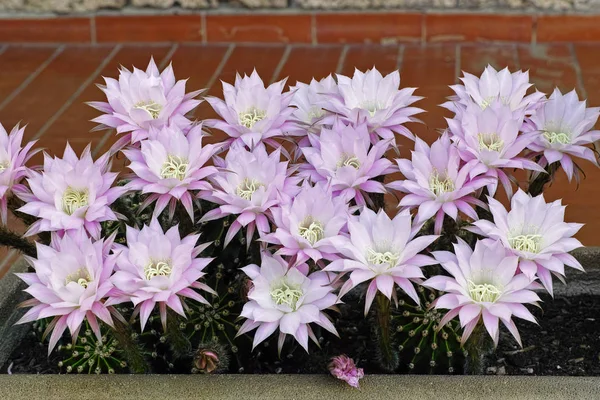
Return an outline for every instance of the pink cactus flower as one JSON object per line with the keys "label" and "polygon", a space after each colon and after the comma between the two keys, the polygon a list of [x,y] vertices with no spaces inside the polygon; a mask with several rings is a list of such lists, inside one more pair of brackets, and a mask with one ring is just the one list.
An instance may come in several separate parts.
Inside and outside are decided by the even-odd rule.
{"label": "pink cactus flower", "polygon": [[282,258],[263,253],[260,267],[256,265],[249,265],[241,269],[252,279],[252,287],[248,295],[249,301],[244,305],[241,316],[247,319],[240,328],[237,336],[258,328],[254,335],[253,348],[270,336],[279,328],[278,348],[280,353],[287,334],[292,335],[301,346],[308,352],[308,339],[317,340],[309,324],[314,323],[318,325],[337,336],[337,331],[328,317],[323,311],[337,304],[337,296],[333,293],[334,289],[330,279],[333,275],[322,271],[318,271],[306,276],[309,267],[305,264],[290,268]]}
{"label": "pink cactus flower", "polygon": [[23,191],[16,193],[26,203],[18,211],[40,218],[31,225],[24,236],[29,236],[46,231],[55,231],[61,233],[71,230],[85,229],[94,239],[100,238],[101,232],[100,222],[117,220],[115,213],[110,209],[110,205],[127,190],[123,187],[111,187],[118,174],[109,172],[110,168],[110,156],[107,152],[94,162],[90,152],[90,146],[86,146],[79,159],[71,147],[67,143],[63,158],[51,158],[48,154],[44,154],[44,165],[41,173],[32,170],[28,171],[28,182],[31,192]]}
{"label": "pink cactus flower", "polygon": [[229,150],[224,160],[216,158],[216,165],[222,168],[220,172],[210,177],[214,190],[201,192],[198,196],[221,206],[208,212],[202,217],[201,221],[208,221],[224,217],[228,215],[238,215],[237,219],[232,223],[226,235],[224,243],[226,246],[242,227],[247,227],[247,242],[250,243],[256,229],[261,237],[270,231],[269,221],[271,208],[277,206],[280,202],[289,200],[298,190],[299,178],[289,176],[288,162],[280,162],[281,155],[279,148],[268,155],[264,145],[257,146],[251,151],[247,150],[242,144],[236,143]]}
{"label": "pink cactus flower", "polygon": [[389,141],[380,140],[375,145],[371,145],[366,123],[355,126],[346,125],[337,119],[331,129],[322,129],[320,136],[309,134],[310,146],[301,148],[308,165],[301,169],[300,175],[314,182],[330,181],[334,195],[342,196],[347,201],[354,200],[357,205],[365,205],[367,193],[386,193],[385,186],[373,178],[389,173],[394,170],[391,163],[384,155],[389,145]]}
{"label": "pink cactus flower", "polygon": [[340,355],[332,358],[328,368],[331,374],[338,379],[342,380],[352,387],[359,389],[359,380],[364,377],[364,372],[362,368],[357,368],[353,359],[345,355]]}
{"label": "pink cactus flower", "polygon": [[299,128],[305,136],[309,132],[318,134],[322,125],[326,122],[327,118],[331,113],[322,108],[322,104],[326,102],[330,95],[339,95],[339,91],[336,82],[330,74],[329,76],[319,81],[312,79],[309,85],[298,81],[296,86],[290,88],[294,93],[291,104],[297,108],[292,115],[300,122]]}
{"label": "pink cactus flower", "polygon": [[543,105],[530,119],[529,128],[539,133],[536,140],[527,147],[538,154],[543,154],[540,163],[542,167],[559,161],[570,181],[574,175],[578,180],[578,171],[574,166],[572,157],[579,157],[598,165],[597,159],[593,150],[586,146],[600,140],[600,130],[593,130],[600,114],[600,107],[586,108],[586,101],[580,101],[574,90],[564,95],[557,88]]}
{"label": "pink cactus flower", "polygon": [[152,127],[159,129],[167,125],[183,129],[191,123],[184,115],[199,105],[201,101],[195,99],[203,90],[185,93],[186,80],[176,81],[173,69],[170,64],[161,74],[152,58],[145,72],[136,68],[131,72],[123,67],[120,71],[118,79],[104,78],[106,85],[98,87],[106,94],[108,102],[91,102],[87,104],[106,114],[104,114],[91,120],[101,125],[96,129],[115,128],[118,134],[132,132],[117,142],[121,147],[129,143],[136,143],[148,136],[148,130]]}
{"label": "pink cactus flower", "polygon": [[195,125],[189,131],[186,137],[180,129],[165,127],[161,131],[150,129],[150,138],[141,142],[140,149],[134,148],[123,150],[124,155],[131,161],[129,167],[133,172],[132,180],[127,184],[127,189],[139,191],[145,194],[150,194],[144,202],[143,207],[155,201],[154,215],[159,216],[166,206],[170,205],[170,214],[174,212],[176,204],[180,201],[194,222],[194,216],[192,191],[205,190],[210,190],[211,186],[205,179],[211,175],[217,173],[217,168],[205,165],[215,152],[215,145],[202,145],[203,134],[201,125]]}
{"label": "pink cactus flower", "polygon": [[482,110],[478,105],[472,104],[467,107],[461,120],[453,119],[447,119],[453,139],[457,144],[461,158],[466,162],[474,165],[469,173],[472,177],[483,173],[496,179],[487,185],[488,192],[492,197],[496,192],[498,180],[502,183],[509,199],[513,192],[510,178],[504,169],[526,169],[534,171],[543,172],[543,168],[536,163],[521,156],[522,152],[537,138],[536,132],[531,132],[520,134],[519,130],[523,123],[523,114],[511,111],[509,107],[498,101],[492,103]]}
{"label": "pink cactus flower", "polygon": [[272,213],[276,228],[275,232],[267,235],[262,240],[268,243],[273,243],[281,246],[275,254],[280,255],[293,256],[296,264],[301,264],[310,259],[316,262],[324,258],[330,260],[335,258],[336,250],[330,239],[339,236],[348,219],[349,213],[348,207],[342,198],[333,196],[330,188],[325,184],[318,184],[312,187],[306,183],[300,191],[289,203],[285,203],[272,209]]}
{"label": "pink cactus flower", "polygon": [[364,73],[356,69],[352,78],[337,74],[339,95],[330,95],[323,105],[324,108],[342,116],[345,123],[360,124],[365,122],[375,144],[377,135],[391,144],[395,143],[394,133],[400,134],[410,139],[414,139],[414,135],[402,124],[417,121],[413,116],[424,111],[419,108],[410,105],[422,98],[414,95],[415,88],[408,88],[400,89],[400,75],[398,70],[384,76],[375,68]]}
{"label": "pink cactus flower", "polygon": [[255,70],[249,77],[245,75],[243,78],[237,75],[234,86],[223,82],[224,100],[213,97],[207,97],[206,100],[223,120],[211,119],[205,121],[206,126],[218,129],[226,133],[231,138],[224,142],[228,145],[235,142],[240,142],[251,149],[260,143],[266,143],[276,147],[280,146],[271,138],[283,136],[287,132],[297,128],[291,120],[291,116],[295,109],[290,106],[294,92],[282,93],[286,80],[274,83],[266,88],[262,80]]}
{"label": "pink cactus flower", "polygon": [[474,195],[477,190],[493,182],[493,178],[480,176],[470,174],[473,164],[462,166],[458,148],[450,140],[446,133],[429,147],[422,139],[416,137],[415,149],[412,153],[412,161],[407,159],[396,159],[399,169],[406,179],[389,183],[386,187],[407,193],[400,201],[399,205],[405,209],[410,209],[418,207],[415,224],[423,223],[430,218],[435,216],[434,233],[440,235],[445,214],[456,220],[459,210],[474,220],[479,218],[472,205],[486,208],[484,204]]}
{"label": "pink cactus flower", "polygon": [[181,298],[187,298],[209,305],[208,301],[193,289],[197,289],[216,294],[210,287],[198,280],[206,274],[202,270],[214,259],[198,257],[201,252],[211,244],[196,245],[200,235],[190,235],[181,239],[177,225],[164,232],[157,220],[152,218],[151,224],[139,230],[128,226],[126,231],[127,247],[119,246],[115,272],[111,279],[117,290],[111,292],[110,305],[131,301],[140,315],[141,330],[143,331],[149,316],[158,303],[163,329],[166,325],[168,307],[185,318],[185,312]]}
{"label": "pink cactus flower", "polygon": [[424,282],[423,286],[447,292],[433,303],[436,309],[449,309],[448,313],[440,320],[440,327],[458,315],[463,330],[462,345],[467,341],[477,324],[482,320],[487,331],[497,346],[499,338],[499,322],[501,321],[522,347],[520,336],[516,326],[512,320],[512,316],[536,323],[534,317],[523,304],[537,304],[540,299],[532,289],[536,289],[540,286],[524,274],[517,273],[518,257],[509,254],[501,242],[487,239],[476,243],[474,251],[466,242],[458,238],[458,243],[454,245],[455,254],[447,251],[438,251],[432,253],[442,266],[451,276],[435,276]]}
{"label": "pink cactus flower", "polygon": [[489,205],[493,218],[493,222],[485,220],[476,221],[469,230],[492,239],[501,241],[512,254],[519,257],[519,268],[521,272],[531,279],[538,278],[551,295],[553,291],[552,274],[564,281],[564,266],[567,265],[582,271],[583,267],[569,252],[583,246],[578,239],[572,238],[584,224],[564,222],[565,208],[559,200],[550,203],[546,203],[543,195],[533,197],[520,189],[511,200],[511,208],[508,212],[502,204],[493,198],[489,198]]}
{"label": "pink cactus flower", "polygon": [[408,211],[402,212],[391,220],[382,209],[377,214],[370,209],[364,208],[359,217],[350,217],[348,223],[349,237],[342,237],[335,242],[336,248],[345,258],[334,261],[326,267],[324,271],[338,271],[351,274],[340,290],[340,297],[364,281],[370,281],[366,294],[365,307],[366,316],[378,290],[389,299],[395,296],[394,285],[398,286],[419,305],[419,299],[411,281],[418,283],[424,277],[420,267],[437,264],[433,258],[419,253],[436,240],[438,236],[432,235],[414,238],[418,230],[418,226],[413,226]]}
{"label": "pink cactus flower", "polygon": [[27,191],[26,187],[19,182],[26,176],[26,170],[25,163],[33,156],[40,150],[31,151],[36,141],[29,142],[25,147],[21,147],[24,132],[24,128],[20,128],[18,125],[13,128],[9,135],[7,132],[0,123],[0,221],[6,226],[8,214],[7,206],[8,198],[14,193],[23,193]]}
{"label": "pink cactus flower", "polygon": [[16,324],[20,324],[54,316],[52,332],[49,341],[49,355],[67,327],[75,340],[83,322],[86,319],[99,340],[101,333],[97,318],[113,327],[111,309],[104,301],[113,286],[110,279],[115,263],[115,255],[108,255],[112,247],[114,237],[96,241],[88,237],[83,230],[67,232],[62,238],[57,235],[53,235],[51,247],[36,243],[37,259],[26,257],[36,272],[16,274],[29,286],[25,291],[34,297],[23,304],[32,307]]}
{"label": "pink cactus flower", "polygon": [[532,85],[529,81],[528,71],[519,71],[512,73],[507,68],[497,71],[488,64],[480,78],[463,71],[464,77],[460,78],[464,85],[451,85],[450,87],[457,94],[450,98],[450,102],[441,105],[457,114],[458,119],[462,119],[463,114],[469,104],[474,103],[483,109],[495,102],[499,102],[509,107],[510,111],[520,111],[529,115],[542,105],[544,97],[543,93],[537,91],[529,95],[525,95]]}

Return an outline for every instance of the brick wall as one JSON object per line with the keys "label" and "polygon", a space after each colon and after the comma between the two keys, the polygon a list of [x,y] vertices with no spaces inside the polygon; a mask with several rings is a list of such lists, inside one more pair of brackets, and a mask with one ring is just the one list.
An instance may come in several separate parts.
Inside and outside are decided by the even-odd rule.
{"label": "brick wall", "polygon": [[496,11],[547,12],[547,13],[600,11],[600,0],[1,0],[0,5],[0,11],[26,13],[76,13],[124,9],[128,11],[143,10],[158,10],[174,8],[191,9],[202,9],[215,8],[225,10],[251,8],[274,9],[389,9],[422,10],[426,9],[447,10],[459,9],[464,10]]}

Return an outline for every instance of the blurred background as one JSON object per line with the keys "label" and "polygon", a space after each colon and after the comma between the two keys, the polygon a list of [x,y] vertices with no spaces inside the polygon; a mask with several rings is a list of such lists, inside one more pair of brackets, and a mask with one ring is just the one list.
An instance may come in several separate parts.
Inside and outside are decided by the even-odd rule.
{"label": "blurred background", "polygon": [[[255,67],[266,83],[288,77],[288,84],[322,78],[331,73],[352,74],[354,67],[363,70],[375,66],[384,74],[400,68],[403,87],[419,87],[417,94],[426,97],[417,105],[429,111],[421,117],[425,124],[413,124],[408,128],[431,143],[446,126],[444,119],[449,114],[439,106],[451,92],[448,86],[456,82],[462,70],[479,76],[487,64],[500,68],[529,70],[531,79],[538,89],[548,93],[558,86],[563,92],[574,89],[593,106],[600,106],[600,14],[600,0],[174,0],[0,0],[0,122],[8,129],[18,123],[27,124],[26,139],[35,139],[52,154],[62,154],[67,139],[79,152],[90,141],[97,154],[107,151],[114,140],[114,132],[90,132],[94,125],[90,120],[99,114],[83,102],[103,99],[103,94],[94,84],[103,83],[102,76],[117,77],[119,66],[145,68],[152,55],[161,68],[172,62],[177,78],[188,78],[187,91],[206,88],[209,94],[221,96],[220,80],[232,82],[236,73],[250,73]],[[586,245],[600,245],[600,173],[596,167],[586,162],[580,163],[588,177],[579,184],[568,182],[562,171],[546,193],[546,199],[564,198],[569,222],[586,222],[578,237]],[[15,253],[0,253],[0,274],[15,260]],[[212,115],[208,105],[202,104],[194,115],[201,119]],[[405,143],[401,157],[409,157],[410,143]],[[396,205],[390,200],[389,210]]]}

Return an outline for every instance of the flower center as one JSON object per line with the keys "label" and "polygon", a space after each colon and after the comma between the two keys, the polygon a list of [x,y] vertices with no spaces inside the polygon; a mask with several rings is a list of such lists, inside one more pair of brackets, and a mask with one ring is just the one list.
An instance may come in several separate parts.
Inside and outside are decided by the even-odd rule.
{"label": "flower center", "polygon": [[485,283],[483,284],[476,284],[472,281],[468,279],[468,288],[469,294],[472,299],[477,302],[494,302],[502,295],[502,290],[493,285]]}
{"label": "flower center", "polygon": [[299,234],[304,238],[312,245],[320,240],[324,238],[324,232],[323,225],[318,221],[313,220],[313,216],[309,216],[299,225]]}
{"label": "flower center", "polygon": [[165,276],[167,277],[171,275],[172,269],[168,262],[164,261],[155,262],[151,261],[149,264],[144,267],[144,273],[146,280],[150,280],[156,276]]}
{"label": "flower center", "polygon": [[10,165],[10,164],[7,160],[6,162],[0,163],[0,173],[4,172]]}
{"label": "flower center", "polygon": [[319,119],[325,115],[325,111],[323,109],[316,106],[312,106],[308,113],[308,116],[311,121],[318,119]]}
{"label": "flower center", "polygon": [[89,197],[88,189],[79,191],[68,187],[64,193],[62,202],[63,210],[66,214],[71,215],[78,209],[88,205]]}
{"label": "flower center", "polygon": [[237,195],[242,198],[246,200],[251,200],[253,193],[260,188],[263,184],[257,180],[249,178],[245,178],[238,186],[236,190]]}
{"label": "flower center", "polygon": [[163,165],[160,174],[161,178],[166,179],[174,179],[183,180],[186,176],[187,169],[188,165],[188,160],[177,156],[168,155],[168,159]]}
{"label": "flower center", "polygon": [[509,238],[509,243],[513,249],[532,253],[538,253],[540,250],[540,243],[543,235],[537,234],[522,234]]}
{"label": "flower center", "polygon": [[79,268],[74,274],[68,275],[65,279],[65,286],[72,282],[74,282],[78,284],[84,288],[88,288],[88,287],[92,280],[87,270],[83,268]]}
{"label": "flower center", "polygon": [[134,108],[143,110],[149,113],[153,119],[157,119],[163,107],[159,104],[151,100],[149,101],[142,101],[137,103],[133,106]]}
{"label": "flower center", "polygon": [[479,146],[480,150],[486,150],[499,152],[503,149],[504,143],[496,133],[488,133],[490,134],[483,133],[479,133],[478,136]]}
{"label": "flower center", "polygon": [[445,193],[454,192],[455,188],[454,182],[448,177],[443,178],[445,179],[440,179],[438,172],[434,170],[431,175],[429,181],[429,189],[435,196],[439,196]]}
{"label": "flower center", "polygon": [[571,143],[571,139],[569,134],[560,132],[546,131],[544,131],[543,134],[544,138],[551,144],[561,144],[565,145]]}
{"label": "flower center", "polygon": [[349,166],[354,168],[358,170],[360,168],[361,164],[359,160],[356,156],[349,156],[344,154],[340,160],[337,164],[338,167]]}
{"label": "flower center", "polygon": [[281,286],[277,288],[271,290],[270,294],[273,301],[278,305],[284,304],[287,305],[295,311],[298,300],[302,297],[303,291],[299,289],[293,288],[289,286],[284,282],[282,282]]}
{"label": "flower center", "polygon": [[385,107],[375,100],[367,100],[362,103],[361,104],[361,108],[367,110],[369,113],[371,117],[373,117],[377,111],[382,110],[380,109],[386,108]]}
{"label": "flower center", "polygon": [[250,129],[258,122],[264,119],[266,115],[266,112],[262,110],[259,110],[253,107],[249,110],[243,113],[239,113],[239,118],[240,124],[244,126],[249,129]]}
{"label": "flower center", "polygon": [[370,263],[375,265],[388,264],[390,268],[395,266],[400,258],[397,253],[393,253],[389,251],[383,252],[377,252],[372,249],[367,249],[367,261]]}

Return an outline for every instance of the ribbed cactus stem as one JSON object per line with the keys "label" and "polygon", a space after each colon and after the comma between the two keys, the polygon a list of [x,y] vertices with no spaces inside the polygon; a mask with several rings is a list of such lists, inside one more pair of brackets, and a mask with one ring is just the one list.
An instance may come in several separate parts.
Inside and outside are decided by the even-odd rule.
{"label": "ribbed cactus stem", "polygon": [[180,326],[180,317],[174,312],[170,309],[168,309],[167,314],[167,329],[166,333],[170,344],[172,348],[175,358],[178,358],[186,355],[190,353],[192,349],[192,345]]}
{"label": "ribbed cactus stem", "polygon": [[474,375],[484,375],[489,362],[489,357],[494,351],[494,344],[492,339],[487,332],[482,322],[479,322],[468,339],[464,346],[467,351],[465,362],[465,374]]}
{"label": "ribbed cactus stem", "polygon": [[537,196],[543,192],[545,185],[551,181],[553,177],[559,166],[559,162],[555,162],[547,166],[545,169],[547,173],[542,173],[538,174],[536,178],[531,181],[528,188],[528,193],[533,196]]}
{"label": "ribbed cactus stem", "polygon": [[138,342],[135,338],[136,335],[133,331],[131,325],[127,323],[119,318],[113,318],[114,326],[114,337],[118,340],[119,346],[123,353],[125,359],[129,368],[130,372],[134,373],[143,374],[150,372],[150,367],[142,353]]}
{"label": "ribbed cactus stem", "polygon": [[381,293],[379,291],[376,296],[376,316],[377,322],[376,326],[377,332],[378,347],[381,367],[386,371],[391,372],[397,369],[399,362],[398,355],[395,350],[392,341],[390,300]]}

